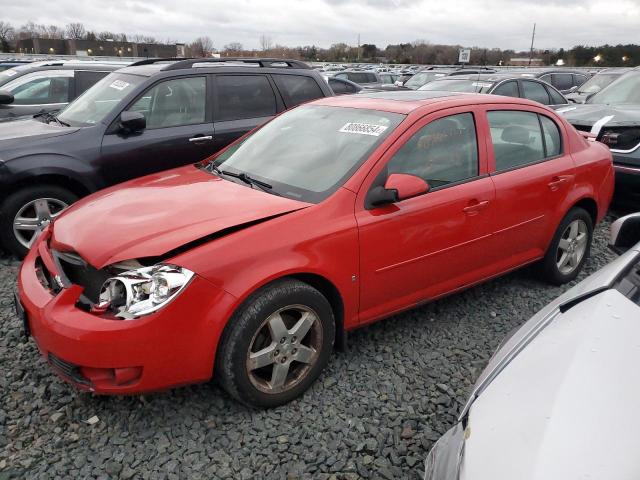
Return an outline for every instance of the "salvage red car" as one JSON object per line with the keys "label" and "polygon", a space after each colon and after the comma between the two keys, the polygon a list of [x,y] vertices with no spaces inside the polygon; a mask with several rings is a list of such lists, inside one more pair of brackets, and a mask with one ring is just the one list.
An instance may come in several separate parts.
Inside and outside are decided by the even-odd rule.
{"label": "salvage red car", "polygon": [[40,350],[57,373],[80,388],[102,394],[138,393],[205,381],[213,377],[235,398],[253,406],[275,406],[292,400],[310,386],[327,363],[335,344],[345,342],[346,332],[537,261],[542,275],[555,284],[573,280],[588,257],[594,225],[604,217],[612,195],[614,178],[610,151],[603,145],[588,141],[551,109],[517,98],[432,92],[390,92],[320,99],[286,112],[214,156],[198,164],[158,173],[110,188],[77,202],[46,227],[21,266],[16,305]]}

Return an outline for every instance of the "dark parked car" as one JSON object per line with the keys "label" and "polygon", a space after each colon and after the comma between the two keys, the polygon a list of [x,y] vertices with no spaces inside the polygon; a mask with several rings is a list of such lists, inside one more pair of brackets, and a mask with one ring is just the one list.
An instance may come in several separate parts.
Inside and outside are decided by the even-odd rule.
{"label": "dark parked car", "polygon": [[426,84],[418,89],[423,90],[480,93],[493,94],[513,97],[526,98],[554,108],[567,105],[568,101],[559,91],[552,86],[540,80],[531,78],[524,78],[507,74],[484,74],[482,75],[463,75],[441,78]]}
{"label": "dark parked car", "polygon": [[511,70],[510,73],[526,77],[537,78],[547,83],[552,85],[562,93],[569,93],[572,88],[578,87],[586,82],[592,75],[586,71],[565,69],[543,68],[540,69]]}
{"label": "dark parked car", "polygon": [[455,67],[449,67],[445,68],[437,67],[429,67],[417,73],[404,82],[404,86],[411,89],[416,90],[428,83],[434,80],[450,76],[490,73],[495,73],[496,70],[484,67],[471,67],[467,68]]}
{"label": "dark parked car", "polygon": [[90,87],[113,71],[124,67],[131,62],[58,61],[34,62],[2,71],[0,73],[0,119],[13,119],[19,117],[60,110]]}
{"label": "dark parked car", "polygon": [[363,87],[349,80],[342,78],[338,78],[334,76],[325,77],[325,79],[331,88],[335,95],[354,94],[360,92],[363,88]]}
{"label": "dark parked car", "polygon": [[613,161],[616,174],[616,201],[630,202],[636,207],[640,206],[640,70],[634,70],[625,74],[600,91],[589,98],[585,104],[578,104],[557,110],[578,130],[590,132],[599,140],[608,145],[613,155]]}
{"label": "dark parked car", "polygon": [[372,71],[345,70],[332,75],[336,78],[340,78],[349,80],[363,87],[368,86],[382,86],[384,83],[379,73]]}
{"label": "dark parked car", "polygon": [[631,70],[630,68],[626,68],[608,68],[597,73],[581,86],[572,88],[570,92],[565,96],[571,103],[584,103],[589,96],[598,92],[624,74]]}
{"label": "dark parked car", "polygon": [[320,74],[299,61],[276,59],[232,59],[145,60],[105,77],[60,113],[0,124],[0,240],[5,248],[19,255],[23,255],[45,225],[67,206],[86,194],[128,179],[201,160],[288,108],[309,100],[334,94]]}

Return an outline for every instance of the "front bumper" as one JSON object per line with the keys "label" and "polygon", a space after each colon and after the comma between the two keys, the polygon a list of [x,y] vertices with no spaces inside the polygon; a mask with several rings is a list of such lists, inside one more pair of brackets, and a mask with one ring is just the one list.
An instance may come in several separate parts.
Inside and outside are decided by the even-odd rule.
{"label": "front bumper", "polygon": [[18,278],[18,295],[20,305],[24,308],[27,326],[41,353],[59,376],[81,389],[103,394],[127,394],[153,391],[208,380],[212,375],[215,353],[219,338],[235,301],[234,297],[197,275],[180,295],[162,309],[150,315],[134,320],[113,320],[101,318],[76,306],[83,288],[77,285],[72,285],[55,293],[44,286],[38,276],[36,262],[45,241],[42,237],[31,250],[21,266]]}
{"label": "front bumper", "polygon": [[[616,196],[635,201],[640,201],[640,166],[636,165],[637,161],[635,159],[633,164],[629,162],[629,155],[617,153],[613,152],[613,160],[615,173],[616,189]],[[637,150],[634,155],[638,154]]]}

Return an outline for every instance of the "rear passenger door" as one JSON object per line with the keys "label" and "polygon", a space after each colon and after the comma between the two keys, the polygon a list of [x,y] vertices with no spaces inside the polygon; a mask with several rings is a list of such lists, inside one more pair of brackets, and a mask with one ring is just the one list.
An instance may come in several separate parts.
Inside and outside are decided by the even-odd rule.
{"label": "rear passenger door", "polygon": [[496,191],[496,228],[493,235],[491,253],[502,271],[542,256],[563,212],[559,211],[574,182],[574,164],[570,155],[565,149],[565,135],[562,128],[542,111],[525,111],[518,107],[496,106],[496,109],[487,108],[487,118],[490,130],[488,146],[491,175]]}
{"label": "rear passenger door", "polygon": [[281,100],[274,90],[274,86],[266,74],[218,74],[212,76],[214,99],[213,103],[214,135],[213,151],[217,151],[231,143],[249,131],[271,119],[278,112],[284,108]]}
{"label": "rear passenger door", "polygon": [[287,109],[291,108],[305,102],[311,101],[325,96],[322,90],[314,78],[306,76],[291,74],[272,74],[271,76],[284,101],[285,105]]}

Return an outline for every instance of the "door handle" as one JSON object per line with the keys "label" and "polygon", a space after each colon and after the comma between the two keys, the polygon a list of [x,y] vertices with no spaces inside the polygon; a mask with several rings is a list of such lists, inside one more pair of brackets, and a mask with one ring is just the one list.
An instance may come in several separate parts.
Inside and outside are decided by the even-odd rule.
{"label": "door handle", "polygon": [[471,204],[464,208],[463,207],[463,212],[468,215],[474,215],[478,214],[481,210],[487,207],[489,203],[489,201],[478,201],[476,200],[469,203]]}
{"label": "door handle", "polygon": [[189,138],[189,142],[196,143],[205,141],[209,141],[213,140],[213,136],[211,135],[206,136],[202,135],[198,135],[200,136],[195,136],[191,138]]}
{"label": "door handle", "polygon": [[551,182],[548,183],[548,187],[553,191],[557,191],[564,183],[568,182],[571,177],[572,176],[565,175],[563,176],[556,176],[552,178]]}

